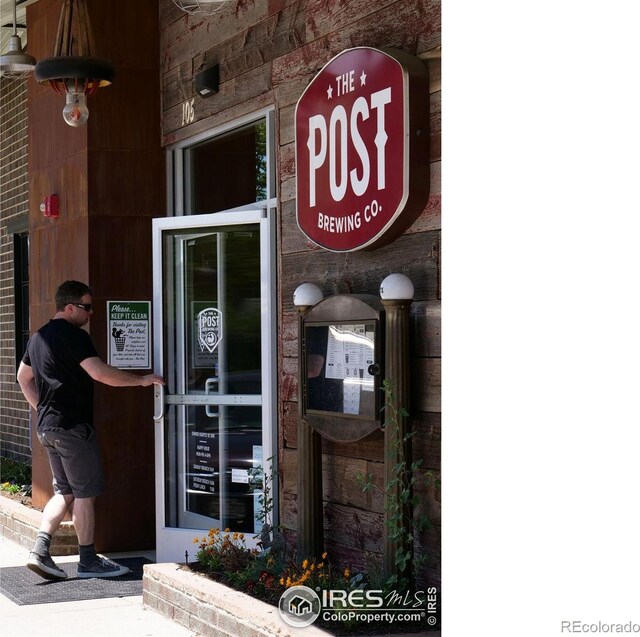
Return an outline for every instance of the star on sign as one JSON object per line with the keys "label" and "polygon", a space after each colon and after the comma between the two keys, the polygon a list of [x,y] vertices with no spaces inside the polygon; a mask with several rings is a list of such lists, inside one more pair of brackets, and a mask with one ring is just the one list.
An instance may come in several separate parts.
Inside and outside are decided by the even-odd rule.
{"label": "star on sign", "polygon": [[366,83],[366,77],[367,77],[363,69],[361,76],[360,75],[361,86],[364,86]]}
{"label": "star on sign", "polygon": [[328,99],[332,99],[333,88],[330,84],[327,90],[327,93]]}

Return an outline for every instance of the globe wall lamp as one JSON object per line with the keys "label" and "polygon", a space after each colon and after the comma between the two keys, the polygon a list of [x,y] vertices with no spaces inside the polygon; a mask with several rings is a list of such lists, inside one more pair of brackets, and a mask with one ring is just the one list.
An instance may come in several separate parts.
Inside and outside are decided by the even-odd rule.
{"label": "globe wall lamp", "polygon": [[42,84],[48,83],[58,94],[65,96],[66,103],[63,112],[63,118],[68,125],[75,127],[85,124],[89,116],[89,112],[86,101],[98,88],[110,85],[114,79],[115,73],[113,65],[110,61],[94,57],[91,53],[94,49],[93,36],[85,0],[64,0],[59,20],[53,57],[44,59],[37,63],[35,69],[35,79]]}
{"label": "globe wall lamp", "polygon": [[310,283],[304,283],[297,287],[293,296],[293,302],[297,309],[303,312],[323,300],[323,293],[317,285]]}

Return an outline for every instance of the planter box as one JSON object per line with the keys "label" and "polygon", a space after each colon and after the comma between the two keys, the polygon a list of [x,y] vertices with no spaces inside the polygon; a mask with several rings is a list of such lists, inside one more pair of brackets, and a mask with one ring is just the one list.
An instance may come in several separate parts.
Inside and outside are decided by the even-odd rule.
{"label": "planter box", "polygon": [[[0,531],[4,537],[29,549],[33,546],[41,521],[42,512],[0,495]],[[73,523],[69,521],[61,524],[53,539],[50,551],[52,556],[61,556],[78,554],[78,542]]]}
{"label": "planter box", "polygon": [[[182,569],[175,563],[144,565],[143,588],[143,603],[148,606],[204,637],[300,637],[300,630],[287,625],[280,617],[277,608],[207,578],[203,575]],[[304,637],[327,637],[331,634],[310,625],[304,629]]]}

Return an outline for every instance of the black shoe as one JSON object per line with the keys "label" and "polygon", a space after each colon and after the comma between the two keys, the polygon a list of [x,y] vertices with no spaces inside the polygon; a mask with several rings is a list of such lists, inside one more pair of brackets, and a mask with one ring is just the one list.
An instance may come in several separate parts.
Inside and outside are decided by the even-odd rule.
{"label": "black shoe", "polygon": [[106,578],[124,575],[130,572],[129,568],[120,565],[106,558],[98,556],[94,562],[88,566],[83,566],[82,564],[78,564],[77,573],[77,578]]}
{"label": "black shoe", "polygon": [[57,566],[49,555],[42,556],[31,551],[27,564],[27,568],[36,573],[45,579],[50,580],[59,580],[68,579],[68,574]]}

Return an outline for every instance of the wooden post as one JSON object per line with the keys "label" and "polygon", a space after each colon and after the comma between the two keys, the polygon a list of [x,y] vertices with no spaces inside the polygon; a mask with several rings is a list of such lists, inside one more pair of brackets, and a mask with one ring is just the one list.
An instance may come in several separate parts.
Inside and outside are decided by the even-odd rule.
{"label": "wooden post", "polygon": [[[410,446],[404,439],[410,430],[408,418],[399,413],[401,409],[408,410],[410,395],[409,370],[409,348],[410,328],[409,313],[412,299],[395,300],[382,298],[382,302],[385,309],[385,379],[390,383],[391,395],[386,397],[384,440],[384,464],[385,486],[387,493],[385,497],[383,561],[384,572],[387,577],[394,575],[408,580],[410,587],[412,583],[411,559],[406,560],[404,571],[400,570],[396,557],[413,550],[408,538],[411,529],[411,508],[409,504],[402,505],[401,494],[404,487],[398,479],[396,468],[400,462],[405,462],[408,469],[411,465]],[[397,536],[392,537],[394,526]]]}
{"label": "wooden post", "polygon": [[298,306],[299,315],[298,328],[300,345],[299,350],[298,421],[297,438],[298,460],[297,526],[297,548],[298,558],[314,557],[319,559],[324,549],[323,528],[322,481],[322,447],[320,434],[302,419],[303,407],[303,398],[302,394],[304,383],[303,373],[306,367],[303,360],[303,315],[311,306]]}

